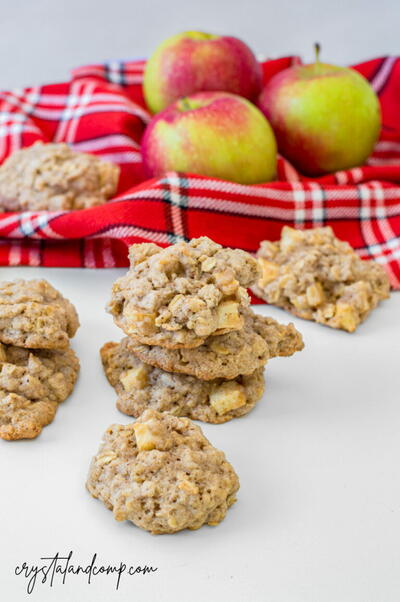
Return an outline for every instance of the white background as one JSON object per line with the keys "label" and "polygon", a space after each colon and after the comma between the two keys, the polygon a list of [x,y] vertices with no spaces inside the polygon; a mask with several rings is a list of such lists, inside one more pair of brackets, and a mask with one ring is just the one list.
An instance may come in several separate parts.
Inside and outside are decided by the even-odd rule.
{"label": "white background", "polygon": [[[111,513],[85,492],[84,483],[91,456],[96,452],[102,433],[110,423],[130,421],[115,409],[115,396],[102,374],[97,350],[106,341],[120,335],[103,309],[117,271],[0,269],[0,278],[46,277],[77,305],[83,323],[73,343],[81,359],[82,372],[73,396],[61,406],[55,421],[33,442],[0,442],[0,600],[10,602],[115,602],[205,602],[400,602],[400,403],[400,294],[396,294],[372,315],[356,334],[349,335],[295,319],[305,338],[306,349],[292,358],[273,360],[268,367],[266,397],[248,417],[223,425],[204,425],[204,433],[226,453],[242,480],[238,500],[221,526],[156,538],[127,524],[115,523]],[[323,45],[322,59],[345,64],[384,54],[399,54],[399,9],[397,0],[369,1],[291,0],[201,0],[137,1],[122,0],[0,0],[0,88],[63,80],[72,66],[114,58],[147,56],[162,38],[188,28],[238,35],[248,42],[258,54],[273,56],[297,53],[310,60],[312,43],[318,39]],[[100,577],[89,587],[81,577],[70,577],[65,585],[37,585],[33,594],[27,597],[24,580],[13,575],[14,566],[23,562],[38,563],[40,557],[74,550],[74,562],[87,563],[95,551],[102,563],[152,564],[160,570],[151,576],[123,577],[119,592],[114,591],[114,578]],[[268,313],[284,322],[291,318],[278,309],[268,308]]]}
{"label": "white background", "polygon": [[397,0],[173,0],[0,0],[0,88],[41,83],[66,78],[71,67],[112,58],[146,57],[160,41],[172,34],[191,29],[235,35],[244,39],[258,54],[276,56],[297,53],[310,61],[314,41],[320,41],[323,47],[322,60],[347,64],[386,54],[399,54],[400,7]]}
{"label": "white background", "polygon": [[[45,277],[77,305],[82,325],[72,343],[81,360],[81,375],[73,395],[60,407],[54,423],[44,429],[40,437],[32,441],[0,442],[1,491],[0,498],[0,599],[9,602],[134,602],[364,602],[400,602],[400,493],[399,470],[400,446],[400,369],[400,294],[394,294],[352,335],[300,320],[293,320],[304,336],[306,348],[291,358],[272,359],[266,369],[266,396],[248,416],[222,425],[201,425],[214,446],[223,449],[240,477],[241,485],[237,502],[219,526],[155,537],[127,523],[116,523],[110,511],[87,493],[84,486],[90,459],[96,452],[103,432],[113,422],[128,423],[131,419],[115,409],[115,394],[103,375],[97,351],[104,342],[121,336],[104,308],[113,281],[121,270],[83,270],[23,268],[2,268],[0,278]],[[114,592],[114,577],[100,577],[87,587],[83,577],[70,576],[63,587],[57,580],[53,588],[38,583],[31,597],[25,594],[25,580],[12,574],[15,566],[23,562],[38,563],[40,557],[67,553],[73,549],[75,562],[87,564],[95,551],[102,563],[153,564],[159,571],[149,576],[123,577],[119,592]],[[280,309],[261,307],[257,309],[287,323],[291,318]]]}

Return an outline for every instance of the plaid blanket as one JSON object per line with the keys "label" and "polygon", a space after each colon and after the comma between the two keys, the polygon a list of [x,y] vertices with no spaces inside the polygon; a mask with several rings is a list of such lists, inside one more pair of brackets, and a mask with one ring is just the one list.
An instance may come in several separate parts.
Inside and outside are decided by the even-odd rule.
{"label": "plaid blanket", "polygon": [[[140,151],[141,136],[150,118],[142,96],[143,61],[110,62],[106,64],[81,67],[73,71],[69,82],[39,86],[0,93],[0,162],[16,149],[30,145],[37,140],[67,142],[75,150],[93,153],[118,164],[122,170],[117,198],[105,205],[80,211],[0,213],[0,265],[56,266],[101,268],[127,266],[127,247],[134,242],[150,241],[164,245],[206,234],[223,245],[239,247],[254,253],[262,239],[278,239],[283,223],[299,228],[331,225],[338,237],[348,241],[364,259],[371,258],[387,267],[393,288],[400,288],[400,58],[384,57],[354,66],[370,81],[380,98],[383,116],[383,131],[374,153],[366,165],[315,179],[304,178],[281,156],[278,162],[278,180],[271,183],[247,186],[190,174],[167,173],[160,179],[144,180]],[[282,69],[300,61],[295,56],[263,62],[264,81]]]}

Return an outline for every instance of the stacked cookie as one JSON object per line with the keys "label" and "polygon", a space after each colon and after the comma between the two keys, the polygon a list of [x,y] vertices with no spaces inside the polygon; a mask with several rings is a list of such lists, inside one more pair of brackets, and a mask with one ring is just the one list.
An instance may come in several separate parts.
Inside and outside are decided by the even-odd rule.
{"label": "stacked cookie", "polygon": [[36,437],[54,418],[59,404],[67,398],[72,391],[79,372],[79,361],[69,344],[69,340],[75,333],[79,325],[78,317],[74,306],[45,280],[0,282],[0,437],[9,440]]}
{"label": "stacked cookie", "polygon": [[302,338],[292,324],[284,326],[272,319],[259,316],[252,312],[246,288],[254,284],[260,276],[257,260],[242,250],[224,248],[205,237],[186,243],[182,242],[164,249],[152,244],[133,245],[130,250],[130,270],[114,284],[108,310],[114,317],[115,323],[128,335],[119,343],[106,343],[101,350],[101,356],[107,378],[118,394],[117,408],[129,415],[138,417],[146,408],[213,423],[221,423],[248,413],[262,396],[264,389],[263,369],[268,359],[278,356],[288,356],[303,348]]}

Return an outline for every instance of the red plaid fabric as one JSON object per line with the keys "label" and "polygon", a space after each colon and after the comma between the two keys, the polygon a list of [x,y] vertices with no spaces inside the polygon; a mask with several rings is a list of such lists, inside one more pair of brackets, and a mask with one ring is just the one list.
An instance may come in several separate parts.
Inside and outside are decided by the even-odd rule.
{"label": "red plaid fabric", "polygon": [[[370,81],[380,98],[383,116],[383,127],[381,139],[367,165],[315,179],[304,178],[281,156],[278,163],[278,180],[271,183],[249,186],[188,174],[168,173],[162,178],[145,181],[142,173],[140,140],[149,118],[142,95],[143,61],[112,62],[102,65],[92,65],[75,69],[69,82],[0,93],[0,162],[16,149],[30,145],[36,140],[66,142],[76,150],[93,153],[118,164],[122,168],[118,196],[106,205],[80,211],[0,213],[0,265],[62,266],[67,267],[119,267],[127,265],[127,247],[134,242],[152,241],[164,245],[206,234],[223,245],[239,247],[254,253],[263,239],[277,239],[284,223],[300,229],[330,224],[339,238],[347,240],[364,259],[371,258],[387,267],[393,288],[400,288],[400,58],[385,57],[354,66]],[[300,61],[295,56],[262,63],[265,82],[280,70]]]}

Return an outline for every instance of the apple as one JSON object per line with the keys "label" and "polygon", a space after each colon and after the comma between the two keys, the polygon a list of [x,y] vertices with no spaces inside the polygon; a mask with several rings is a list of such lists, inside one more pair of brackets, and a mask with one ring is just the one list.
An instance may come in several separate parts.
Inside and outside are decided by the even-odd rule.
{"label": "apple", "polygon": [[304,175],[314,176],[362,165],[371,153],[378,138],[381,125],[380,105],[376,94],[366,79],[355,70],[319,62],[317,45],[317,60],[313,64],[293,66],[278,73],[270,80],[260,95],[258,106],[270,121],[277,139],[279,151]]}
{"label": "apple", "polygon": [[221,36],[195,31],[190,31],[172,36],[159,45],[146,64],[143,83],[145,100],[152,113],[157,113],[179,98],[201,91],[225,91],[240,95],[251,100],[256,100],[261,90],[262,84],[261,67],[249,47],[243,42],[235,37]]}
{"label": "apple", "polygon": [[153,117],[145,131],[141,146],[144,169],[149,177],[160,176],[168,171],[189,172],[246,184],[265,182],[274,178],[276,173],[277,149],[273,131],[264,115],[251,103],[242,97],[222,92],[202,92],[180,99]]}

